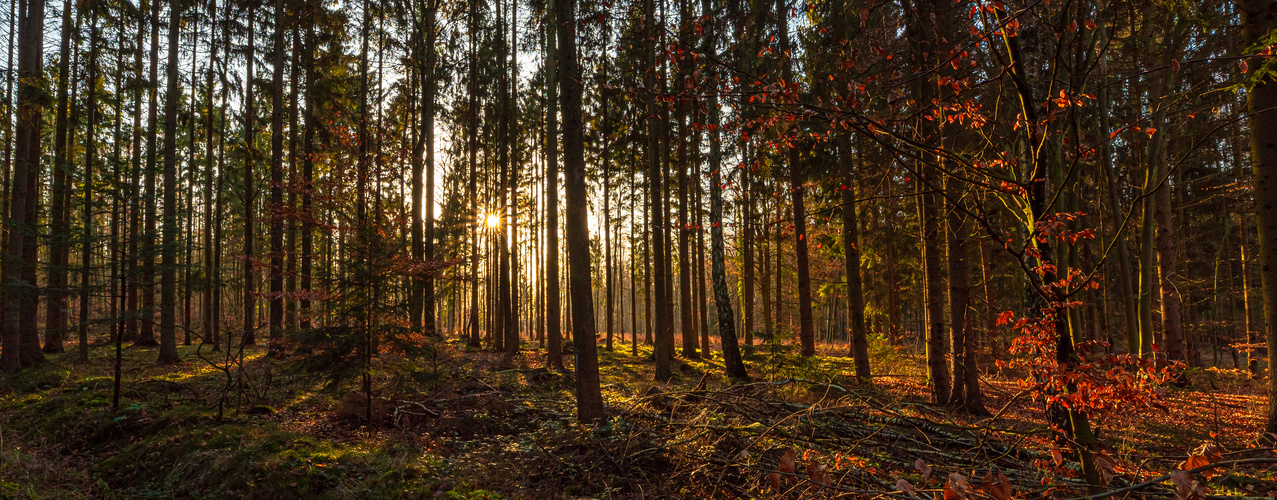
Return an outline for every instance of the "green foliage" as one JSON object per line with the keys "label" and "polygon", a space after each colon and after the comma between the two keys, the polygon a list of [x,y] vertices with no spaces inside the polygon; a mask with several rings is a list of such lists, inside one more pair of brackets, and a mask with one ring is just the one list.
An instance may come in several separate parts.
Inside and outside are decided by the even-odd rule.
{"label": "green foliage", "polygon": [[326,301],[332,317],[323,327],[296,330],[291,336],[298,345],[297,352],[301,357],[296,366],[303,372],[324,374],[330,386],[369,373],[373,368],[372,358],[384,353],[402,355],[410,359],[421,357],[432,358],[437,352],[432,343],[406,325],[407,303],[399,298],[406,296],[402,280],[397,278],[413,271],[413,265],[382,222],[362,225],[354,231],[350,243],[350,250],[343,261],[348,272],[331,286],[338,293]]}

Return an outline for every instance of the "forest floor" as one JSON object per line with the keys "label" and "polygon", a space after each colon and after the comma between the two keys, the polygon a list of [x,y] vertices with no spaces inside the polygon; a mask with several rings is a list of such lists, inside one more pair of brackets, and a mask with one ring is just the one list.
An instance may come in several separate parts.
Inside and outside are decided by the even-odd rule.
{"label": "forest floor", "polygon": [[[840,346],[825,346],[816,358],[801,358],[782,346],[759,346],[746,358],[753,382],[729,383],[722,378],[721,356],[708,360],[677,359],[675,380],[656,385],[645,346],[635,358],[628,343],[600,352],[604,395],[610,420],[594,427],[576,424],[571,375],[546,371],[537,350],[524,351],[514,369],[498,370],[499,355],[446,343],[430,359],[383,358],[377,367],[371,422],[364,421],[367,405],[352,380],[330,386],[320,375],[300,372],[290,360],[268,359],[262,348],[245,348],[242,364],[194,346],[180,348],[183,364],[159,366],[154,348],[130,347],[123,350],[123,388],[118,412],[111,409],[114,350],[105,344],[92,348],[89,363],[76,363],[73,345],[40,367],[0,381],[0,498],[748,498],[752,497],[957,498],[1068,498],[1086,494],[1075,455],[1052,447],[1041,406],[1024,392],[1015,373],[988,372],[981,378],[992,420],[929,405],[921,362],[902,348],[875,344],[871,358],[876,374],[873,384],[858,383]],[[1177,484],[1166,477],[1203,443],[1218,446],[1212,460],[1246,460],[1195,478],[1204,487],[1179,486],[1181,496],[1274,496],[1273,451],[1254,445],[1264,408],[1263,383],[1235,370],[1190,369],[1188,387],[1165,387],[1164,409],[1121,413],[1095,421],[1105,448],[1105,492],[1150,481],[1136,493],[1154,498],[1176,496]]]}

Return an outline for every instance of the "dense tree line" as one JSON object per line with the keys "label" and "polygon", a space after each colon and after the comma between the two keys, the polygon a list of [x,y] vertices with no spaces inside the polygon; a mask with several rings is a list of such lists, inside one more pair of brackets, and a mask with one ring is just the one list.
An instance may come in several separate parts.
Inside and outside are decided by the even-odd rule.
{"label": "dense tree line", "polygon": [[224,353],[265,340],[273,357],[324,355],[324,366],[358,371],[371,398],[373,358],[449,339],[505,353],[506,364],[533,351],[551,368],[575,367],[581,420],[603,419],[595,350],[652,344],[657,379],[670,379],[676,358],[722,358],[727,376],[748,379],[746,360],[755,350],[794,347],[806,356],[834,348],[855,359],[855,376],[870,381],[874,346],[899,346],[922,355],[934,402],[984,414],[979,373],[1009,364],[1029,369],[1052,399],[1076,447],[1092,446],[1085,417],[1115,398],[1139,396],[1152,382],[1114,378],[1108,369],[1165,371],[1173,383],[1183,366],[1231,366],[1260,374],[1267,354],[1277,347],[1277,170],[1272,53],[1275,3],[862,1],[498,0],[494,2],[241,0],[9,0],[3,134],[3,372],[15,373],[75,344],[81,361],[95,343],[158,345],[158,363],[179,362],[178,342]]}

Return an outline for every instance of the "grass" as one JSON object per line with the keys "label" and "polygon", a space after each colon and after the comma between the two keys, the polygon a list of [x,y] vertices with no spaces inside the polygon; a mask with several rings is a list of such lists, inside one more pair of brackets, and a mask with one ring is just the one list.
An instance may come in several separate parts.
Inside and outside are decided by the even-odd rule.
{"label": "grass", "polygon": [[[760,386],[738,402],[724,401],[732,392],[710,392],[710,405],[692,389],[706,373],[711,391],[735,391],[722,378],[722,356],[676,360],[674,380],[655,383],[647,345],[631,357],[629,344],[599,351],[605,399],[614,419],[594,428],[575,424],[571,375],[542,371],[543,356],[527,350],[512,369],[498,370],[498,355],[446,344],[430,362],[385,356],[378,367],[376,423],[364,426],[362,398],[351,396],[355,384],[329,385],[323,377],[296,371],[289,361],[267,359],[262,348],[246,348],[243,364],[227,372],[198,358],[197,347],[180,347],[184,363],[159,367],[153,348],[126,348],[120,409],[111,409],[113,349],[93,347],[89,363],[74,362],[74,353],[51,356],[49,363],[0,380],[0,498],[437,498],[707,496],[774,494],[761,474],[771,449],[800,449],[806,464],[827,464],[848,486],[856,480],[847,464],[922,483],[905,446],[875,445],[876,435],[851,445],[820,433],[848,422],[827,417],[838,412],[888,412],[874,423],[896,418],[924,418],[952,428],[981,422],[929,407],[919,359],[878,339],[873,345],[872,363],[879,374],[873,385],[858,384],[844,346],[822,346],[821,356],[803,359],[786,344],[757,345],[745,358],[756,380],[777,382],[797,378],[819,383]],[[1189,389],[1168,389],[1165,414],[1113,417],[1103,422],[1111,453],[1146,470],[1165,470],[1197,444],[1213,440],[1232,450],[1248,446],[1262,415],[1262,385],[1233,370],[1194,373]],[[1043,426],[1039,404],[1020,397],[1013,374],[987,373],[984,380],[991,410],[1009,405],[998,426],[1025,431]],[[1235,473],[1214,479],[1219,490],[1247,493],[1277,489],[1271,478]],[[1052,446],[1039,434],[1019,443],[1042,451]],[[1035,479],[1069,474],[1038,463]],[[647,396],[654,386],[669,396]],[[734,464],[715,463],[726,455]]]}

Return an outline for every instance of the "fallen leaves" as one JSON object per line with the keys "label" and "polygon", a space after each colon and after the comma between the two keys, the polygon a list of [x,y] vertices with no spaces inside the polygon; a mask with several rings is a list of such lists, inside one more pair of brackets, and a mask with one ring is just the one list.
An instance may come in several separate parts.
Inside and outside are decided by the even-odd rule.
{"label": "fallen leaves", "polygon": [[1014,497],[1014,489],[1009,480],[1001,470],[990,470],[985,477],[980,485],[980,490],[997,500],[1008,500]]}
{"label": "fallen leaves", "polygon": [[950,473],[943,489],[943,500],[965,500],[971,496],[972,490],[965,476],[955,472],[956,473]]}

